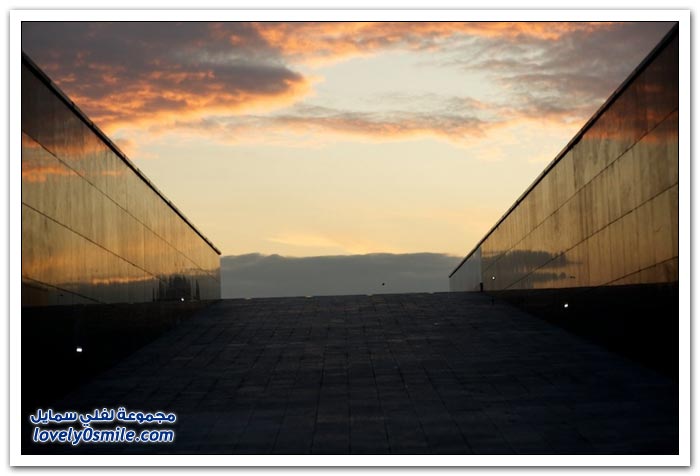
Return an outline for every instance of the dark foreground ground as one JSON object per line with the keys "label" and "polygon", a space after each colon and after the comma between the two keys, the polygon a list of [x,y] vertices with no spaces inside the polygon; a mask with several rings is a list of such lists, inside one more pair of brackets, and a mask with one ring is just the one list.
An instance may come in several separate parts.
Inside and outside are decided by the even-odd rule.
{"label": "dark foreground ground", "polygon": [[88,410],[124,406],[131,410],[176,412],[175,444],[83,444],[79,446],[29,443],[30,425],[23,432],[23,453],[195,453],[199,454],[416,453],[485,454],[501,453],[568,454],[675,454],[678,450],[678,387],[676,382],[518,310],[480,294],[445,293],[243,300],[225,300],[208,307],[54,404],[56,410]]}

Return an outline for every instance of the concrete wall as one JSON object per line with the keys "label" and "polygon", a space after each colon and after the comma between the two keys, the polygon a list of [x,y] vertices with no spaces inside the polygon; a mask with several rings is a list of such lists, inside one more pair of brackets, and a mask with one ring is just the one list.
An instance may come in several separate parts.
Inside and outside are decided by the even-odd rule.
{"label": "concrete wall", "polygon": [[111,142],[26,56],[22,59],[22,302],[24,306],[46,305],[219,299],[220,295],[220,277],[219,252],[138,170]]}

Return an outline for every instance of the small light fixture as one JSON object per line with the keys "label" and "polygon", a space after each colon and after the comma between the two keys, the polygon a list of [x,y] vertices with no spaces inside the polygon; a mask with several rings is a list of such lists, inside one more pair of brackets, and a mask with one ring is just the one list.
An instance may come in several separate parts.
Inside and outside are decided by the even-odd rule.
{"label": "small light fixture", "polygon": [[494,276],[493,275],[491,279],[494,280],[497,278]]}
{"label": "small light fixture", "polygon": [[185,301],[184,297],[181,297],[180,301],[183,302]]}
{"label": "small light fixture", "polygon": [[77,353],[81,353],[83,352],[83,348],[81,347],[76,347],[76,351]]}
{"label": "small light fixture", "polygon": [[569,304],[568,303],[564,303],[564,308],[568,308],[569,306]]}

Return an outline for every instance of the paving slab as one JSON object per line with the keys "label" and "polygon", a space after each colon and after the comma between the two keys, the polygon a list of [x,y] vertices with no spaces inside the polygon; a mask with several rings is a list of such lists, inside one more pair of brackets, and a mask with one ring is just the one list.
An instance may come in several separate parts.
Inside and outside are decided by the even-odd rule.
{"label": "paving slab", "polygon": [[365,454],[676,454],[678,450],[678,383],[504,303],[477,293],[416,294],[224,300],[212,305],[58,401],[53,408],[79,410],[120,406],[147,411],[163,410],[177,413],[174,444],[83,444],[78,446],[29,443],[24,432],[23,453]]}

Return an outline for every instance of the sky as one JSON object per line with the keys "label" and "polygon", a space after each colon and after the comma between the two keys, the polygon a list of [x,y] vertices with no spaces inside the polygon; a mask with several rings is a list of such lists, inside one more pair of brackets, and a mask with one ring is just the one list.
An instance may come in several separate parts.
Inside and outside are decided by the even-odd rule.
{"label": "sky", "polygon": [[378,253],[435,253],[464,257],[671,27],[670,23],[500,23],[496,22],[294,23],[244,22],[222,23],[111,23],[23,22],[22,48],[225,255],[276,254],[292,257]]}

